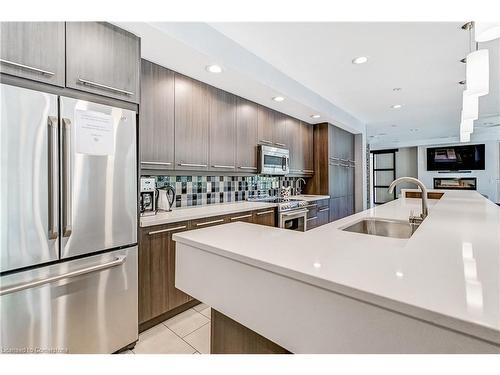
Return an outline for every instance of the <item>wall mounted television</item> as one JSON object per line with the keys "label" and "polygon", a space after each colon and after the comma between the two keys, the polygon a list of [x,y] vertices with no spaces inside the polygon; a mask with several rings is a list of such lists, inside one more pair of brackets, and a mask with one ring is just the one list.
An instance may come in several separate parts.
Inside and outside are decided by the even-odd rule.
{"label": "wall mounted television", "polygon": [[446,146],[431,148],[427,148],[427,171],[447,171],[470,170],[485,170],[485,144],[478,144],[476,145],[452,146]]}

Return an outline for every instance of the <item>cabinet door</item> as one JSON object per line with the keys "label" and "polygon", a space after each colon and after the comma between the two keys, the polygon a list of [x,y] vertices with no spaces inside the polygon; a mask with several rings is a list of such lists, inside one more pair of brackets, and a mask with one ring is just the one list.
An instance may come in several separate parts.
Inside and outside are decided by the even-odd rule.
{"label": "cabinet door", "polygon": [[317,216],[317,226],[320,226],[328,223],[329,221],[329,213],[330,209],[329,206],[324,206],[326,207],[321,207],[318,209]]}
{"label": "cabinet door", "polygon": [[172,240],[172,234],[187,230],[188,228],[187,222],[183,222],[162,226],[158,226],[147,228],[141,228],[140,232],[138,273],[139,287],[139,325],[172,309],[192,300],[192,297],[175,288],[175,241]]}
{"label": "cabinet door", "polygon": [[277,147],[285,148],[289,148],[287,133],[288,121],[287,116],[283,114],[278,112],[274,112],[275,122],[273,128],[273,144]]}
{"label": "cabinet door", "polygon": [[276,216],[275,209],[273,208],[268,208],[270,209],[266,209],[255,211],[254,214],[254,223],[262,225],[275,227],[276,225]]}
{"label": "cabinet door", "polygon": [[66,86],[75,89],[123,100],[138,103],[139,99],[140,52],[140,39],[135,35],[108,23],[98,22],[66,22]]}
{"label": "cabinet door", "polygon": [[342,217],[342,211],[341,213],[342,207],[342,197],[338,197],[336,198],[331,198],[330,201],[330,221],[334,221],[337,220]]}
{"label": "cabinet door", "polygon": [[273,130],[275,123],[275,116],[274,111],[262,106],[258,106],[258,142],[265,145],[273,146]]}
{"label": "cabinet door", "polygon": [[257,159],[258,127],[258,108],[256,104],[241,98],[237,98],[236,131],[236,164],[238,172],[257,172],[258,168]]}
{"label": "cabinet door", "polygon": [[0,72],[7,74],[64,87],[65,81],[65,29],[64,22],[0,22]]}
{"label": "cabinet door", "polygon": [[210,142],[209,151],[209,169],[214,171],[221,172],[236,171],[235,160],[236,124],[236,97],[229,93],[213,87],[209,87],[210,118],[209,123],[209,138]]}
{"label": "cabinet door", "polygon": [[308,174],[314,174],[314,170],[313,139],[313,126],[306,123],[301,122],[302,131],[303,151],[303,165],[304,163],[303,173]]}
{"label": "cabinet door", "polygon": [[180,170],[208,170],[209,128],[209,98],[207,85],[203,83],[175,73],[175,169]]}
{"label": "cabinet door", "polygon": [[305,167],[304,160],[305,162],[304,149],[304,143],[302,137],[302,124],[299,120],[289,117],[288,120],[288,140],[290,155],[290,173],[297,174],[302,174],[302,171]]}
{"label": "cabinet door", "polygon": [[174,165],[174,73],[165,68],[145,60],[141,60],[141,94],[139,130],[140,138],[140,157],[141,169],[173,169]]}

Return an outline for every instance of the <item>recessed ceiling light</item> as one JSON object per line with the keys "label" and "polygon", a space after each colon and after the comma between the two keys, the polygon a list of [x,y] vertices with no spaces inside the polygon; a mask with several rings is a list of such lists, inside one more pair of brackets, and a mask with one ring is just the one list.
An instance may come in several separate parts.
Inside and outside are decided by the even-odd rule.
{"label": "recessed ceiling light", "polygon": [[221,73],[222,71],[222,70],[221,66],[214,64],[212,65],[210,65],[206,66],[206,70],[209,72],[214,73]]}
{"label": "recessed ceiling light", "polygon": [[396,124],[392,124],[392,125],[390,126],[394,128],[398,126]]}
{"label": "recessed ceiling light", "polygon": [[318,114],[314,114],[309,117],[316,119],[322,117]]}
{"label": "recessed ceiling light", "polygon": [[272,99],[277,102],[281,102],[285,100],[285,98],[281,96],[275,96],[277,97],[273,97]]}
{"label": "recessed ceiling light", "polygon": [[410,131],[412,132],[416,132],[420,130],[417,128],[411,128]]}
{"label": "recessed ceiling light", "polygon": [[400,91],[403,89],[399,87],[395,87],[397,88],[393,88],[393,91]]}
{"label": "recessed ceiling light", "polygon": [[402,105],[400,104],[394,104],[396,105],[392,105],[391,108],[394,109],[398,109],[402,107]]}
{"label": "recessed ceiling light", "polygon": [[362,64],[367,62],[368,60],[368,58],[364,56],[359,56],[361,57],[354,58],[352,61],[353,64]]}
{"label": "recessed ceiling light", "polygon": [[313,265],[315,268],[321,268],[321,263],[317,262],[314,262]]}

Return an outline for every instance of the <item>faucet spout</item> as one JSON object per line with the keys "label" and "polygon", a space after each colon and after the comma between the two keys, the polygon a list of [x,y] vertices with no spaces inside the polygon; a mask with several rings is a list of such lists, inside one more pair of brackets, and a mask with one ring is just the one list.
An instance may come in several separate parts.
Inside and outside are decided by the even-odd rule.
{"label": "faucet spout", "polygon": [[411,177],[400,177],[392,182],[389,187],[388,191],[389,193],[393,193],[394,189],[398,184],[408,182],[408,183],[412,183],[416,185],[420,188],[421,192],[422,202],[422,209],[421,218],[424,219],[427,217],[428,213],[428,209],[427,190],[424,184],[419,180],[415,178]]}

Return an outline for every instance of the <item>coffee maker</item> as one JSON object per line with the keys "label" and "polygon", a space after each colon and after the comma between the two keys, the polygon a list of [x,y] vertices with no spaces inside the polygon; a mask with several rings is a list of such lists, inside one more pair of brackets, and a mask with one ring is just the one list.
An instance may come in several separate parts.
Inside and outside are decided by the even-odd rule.
{"label": "coffee maker", "polygon": [[147,177],[141,177],[140,182],[140,212],[141,216],[155,215],[156,213],[157,190],[156,187],[155,178]]}

